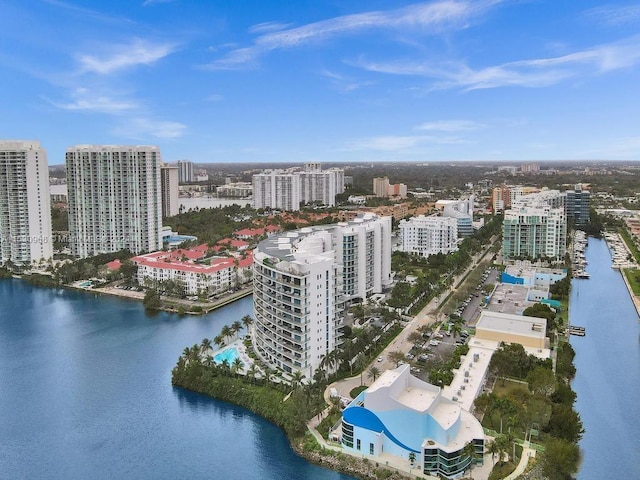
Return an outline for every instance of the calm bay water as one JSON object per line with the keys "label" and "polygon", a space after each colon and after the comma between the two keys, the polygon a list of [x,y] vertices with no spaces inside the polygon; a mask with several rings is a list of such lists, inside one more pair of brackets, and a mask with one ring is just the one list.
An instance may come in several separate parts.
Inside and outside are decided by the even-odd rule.
{"label": "calm bay water", "polygon": [[574,279],[570,307],[570,319],[572,324],[586,327],[586,337],[573,337],[571,342],[576,352],[575,362],[577,373],[572,387],[578,395],[576,407],[580,414],[586,431],[580,444],[583,455],[583,461],[577,480],[626,479],[640,479],[640,325],[637,314],[620,273],[611,268],[611,257],[604,240],[590,238],[586,254],[590,279],[586,280]]}
{"label": "calm bay water", "polygon": [[247,298],[202,317],[179,317],[163,313],[148,317],[140,303],[64,290],[36,288],[17,280],[1,280],[0,285],[0,478],[15,479],[207,479],[317,479],[346,480],[350,478],[310,464],[295,456],[282,432],[273,425],[243,409],[170,386],[170,371],[184,347],[217,335],[222,327],[251,313],[251,298]]}

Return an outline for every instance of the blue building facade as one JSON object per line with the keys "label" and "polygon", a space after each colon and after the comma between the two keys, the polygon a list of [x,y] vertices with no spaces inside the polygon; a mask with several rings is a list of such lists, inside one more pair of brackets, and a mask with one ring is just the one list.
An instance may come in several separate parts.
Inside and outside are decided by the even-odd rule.
{"label": "blue building facade", "polygon": [[452,400],[442,396],[440,388],[422,381],[410,375],[408,364],[395,369],[387,371],[370,387],[359,395],[343,412],[341,441],[344,449],[349,453],[374,457],[386,454],[409,460],[413,456],[426,474],[436,474],[452,479],[460,477],[471,463],[471,457],[463,452],[466,446],[471,443],[481,459],[484,448],[484,435],[482,427],[476,418]]}

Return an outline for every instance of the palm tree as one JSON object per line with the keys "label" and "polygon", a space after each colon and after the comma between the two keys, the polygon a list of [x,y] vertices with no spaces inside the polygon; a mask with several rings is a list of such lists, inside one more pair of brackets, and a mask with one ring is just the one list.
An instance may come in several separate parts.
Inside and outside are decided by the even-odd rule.
{"label": "palm tree", "polygon": [[225,343],[223,338],[222,335],[218,335],[214,337],[213,341],[219,348],[225,345],[223,344]]}
{"label": "palm tree", "polygon": [[302,380],[306,377],[305,376],[302,372],[298,370],[298,371],[294,372],[291,377],[291,385],[293,390],[297,390],[297,388],[302,384]]}
{"label": "palm tree", "polygon": [[469,475],[471,475],[472,467],[473,469],[474,460],[476,457],[476,451],[472,441],[463,446],[462,455],[468,457],[470,461],[469,466]]}
{"label": "palm tree", "polygon": [[185,347],[182,353],[182,356],[185,360],[188,359],[191,352],[189,347]]}
{"label": "palm tree", "polygon": [[208,338],[204,338],[201,343],[201,350],[202,354],[206,355],[209,351],[211,349],[212,343]]}
{"label": "palm tree", "polygon": [[225,375],[229,373],[231,367],[230,366],[229,362],[226,358],[224,359],[223,359],[220,365],[223,373]]}
{"label": "palm tree", "polygon": [[194,344],[191,349],[191,357],[194,361],[199,362],[200,360],[200,345],[196,344]]}
{"label": "palm tree", "polygon": [[257,373],[257,368],[255,364],[252,364],[246,372],[246,375],[252,385]]}
{"label": "palm tree", "polygon": [[244,365],[242,361],[238,358],[236,357],[233,361],[231,365],[231,372],[234,376],[235,375],[242,369]]}
{"label": "palm tree", "polygon": [[234,321],[231,327],[231,329],[236,337],[237,339],[239,331],[241,331],[243,327],[242,323],[241,322],[236,320],[237,321]]}
{"label": "palm tree", "polygon": [[253,321],[253,320],[250,315],[244,315],[246,316],[242,317],[241,321],[244,327],[247,331],[248,332],[249,331],[249,327],[252,325]]}
{"label": "palm tree", "polygon": [[228,325],[224,325],[222,328],[220,333],[225,340],[233,335],[233,331]]}
{"label": "palm tree", "polygon": [[375,366],[371,366],[368,371],[368,376],[374,383],[376,380],[380,375],[380,370]]}
{"label": "palm tree", "polygon": [[495,466],[495,455],[500,453],[500,449],[497,441],[495,440],[488,443],[487,448],[488,453],[490,453],[492,458],[493,463]]}
{"label": "palm tree", "polygon": [[450,330],[453,338],[455,339],[462,331],[461,325],[459,323],[455,322],[456,323],[453,323]]}
{"label": "palm tree", "polygon": [[517,414],[515,414],[508,417],[507,418],[507,425],[509,433],[511,433],[511,429],[513,426],[514,430],[514,435],[515,433],[515,428],[518,424],[519,422],[519,418]]}

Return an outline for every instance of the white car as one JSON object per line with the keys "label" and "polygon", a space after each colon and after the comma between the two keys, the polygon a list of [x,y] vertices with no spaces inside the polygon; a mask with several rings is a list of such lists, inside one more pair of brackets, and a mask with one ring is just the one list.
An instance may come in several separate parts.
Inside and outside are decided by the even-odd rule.
{"label": "white car", "polygon": [[432,340],[428,343],[432,346],[437,346],[441,343],[437,340]]}
{"label": "white car", "polygon": [[381,355],[379,358],[378,356],[377,362],[379,363],[383,362],[383,358]]}

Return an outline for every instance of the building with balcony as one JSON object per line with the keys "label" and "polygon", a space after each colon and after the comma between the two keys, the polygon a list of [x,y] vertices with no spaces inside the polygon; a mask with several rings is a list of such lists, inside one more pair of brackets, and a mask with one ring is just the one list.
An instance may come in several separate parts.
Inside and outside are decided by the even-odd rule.
{"label": "building with balcony", "polygon": [[390,184],[388,177],[378,177],[373,179],[373,189],[375,197],[392,197],[394,196],[402,198],[406,198],[407,194],[407,188],[405,184]]}
{"label": "building with balcony", "polygon": [[534,207],[522,206],[517,208],[513,208],[505,211],[503,225],[503,260],[512,260],[523,259],[536,260],[544,257],[557,261],[563,261],[566,252],[567,224],[564,207],[554,208],[546,206]]}
{"label": "building with balcony", "polygon": [[46,152],[37,141],[0,141],[0,265],[10,262],[16,265],[23,265],[51,259],[53,254],[52,247],[51,216],[48,164]]}
{"label": "building with balcony", "polygon": [[140,285],[162,289],[162,284],[170,281],[177,285],[184,295],[215,295],[240,286],[247,283],[251,280],[251,268],[253,261],[251,253],[245,256],[237,258],[231,257],[215,257],[204,261],[207,251],[207,245],[188,250],[174,250],[170,252],[160,251],[134,257],[131,260],[138,266],[137,278]]}
{"label": "building with balcony", "polygon": [[366,215],[348,222],[332,225],[309,227],[272,236],[260,242],[254,252],[254,327],[252,339],[254,350],[270,367],[289,373],[300,371],[309,379],[320,366],[324,357],[341,343],[341,331],[344,305],[354,298],[363,299],[374,293],[379,293],[391,286],[391,218]]}
{"label": "building with balcony", "polygon": [[179,211],[179,170],[177,166],[163,165],[161,168],[161,186],[162,208],[162,217],[164,218],[178,215]]}
{"label": "building with balcony", "polygon": [[66,149],[66,171],[68,188],[70,245],[73,256],[81,258],[127,249],[133,253],[156,251],[162,247],[162,223],[161,168],[162,162],[158,146],[78,145]]}
{"label": "building with balcony", "polygon": [[581,185],[576,185],[575,189],[573,190],[566,191],[566,205],[567,217],[569,221],[573,221],[576,226],[582,226],[590,222],[590,196],[591,194],[589,190],[583,189]]}
{"label": "building with balcony", "polygon": [[480,422],[457,401],[444,396],[440,387],[426,383],[410,374],[409,365],[403,365],[398,368],[385,371],[369,388],[358,395],[343,411],[340,436],[341,443],[345,452],[380,462],[392,455],[408,461],[412,455],[423,474],[436,475],[449,479],[460,478],[469,467],[473,458],[463,451],[468,444],[472,444],[480,463],[484,452],[484,432]]}
{"label": "building with balcony", "polygon": [[344,192],[344,170],[337,168],[322,171],[319,163],[306,163],[302,171],[296,168],[286,170],[269,170],[252,176],[253,196],[253,208],[269,208],[291,211],[300,210],[300,204],[317,203],[328,206],[335,206],[335,198],[337,194]]}
{"label": "building with balcony", "polygon": [[426,257],[440,253],[446,254],[457,251],[458,227],[458,222],[456,218],[433,216],[425,216],[421,215],[405,220],[401,220],[399,224],[401,245],[400,250],[406,252],[419,254]]}
{"label": "building with balcony", "polygon": [[179,184],[185,183],[189,183],[194,182],[195,178],[194,173],[193,162],[185,160],[177,161],[177,165],[179,170]]}
{"label": "building with balcony", "polygon": [[301,196],[300,177],[293,173],[289,173],[279,170],[272,170],[257,174],[252,176],[253,196],[253,208],[257,209],[262,208],[269,208],[290,211],[296,211],[300,209]]}

